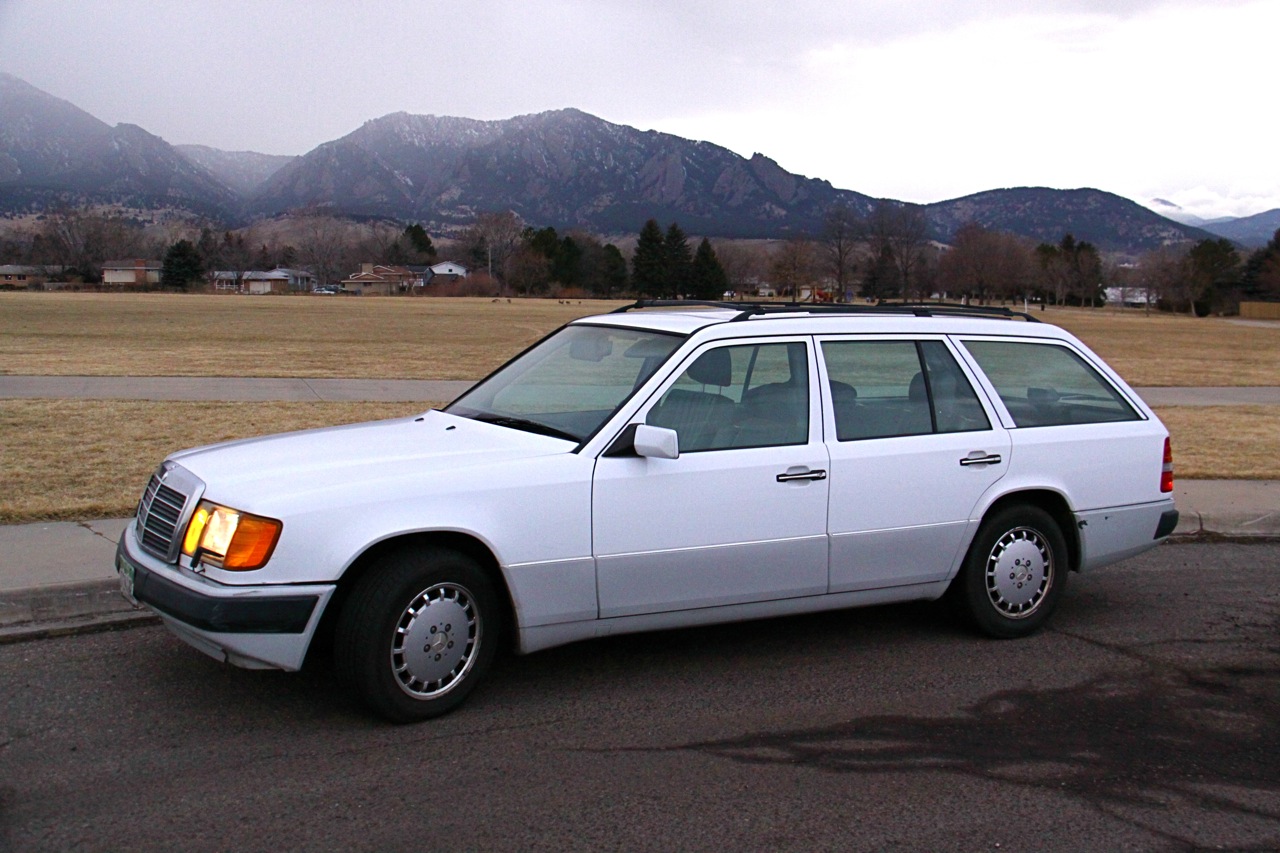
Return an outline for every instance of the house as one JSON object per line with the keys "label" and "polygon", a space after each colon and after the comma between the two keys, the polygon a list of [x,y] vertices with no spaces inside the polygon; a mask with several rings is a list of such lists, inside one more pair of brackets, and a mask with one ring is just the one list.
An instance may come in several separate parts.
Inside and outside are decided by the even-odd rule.
{"label": "house", "polygon": [[118,287],[122,288],[139,287],[147,287],[159,285],[161,278],[162,262],[158,260],[138,259],[118,260],[104,262],[102,266],[102,283],[104,287]]}
{"label": "house", "polygon": [[53,267],[22,265],[0,265],[0,290],[11,290],[40,289],[48,280],[51,274],[60,273],[63,267]]}
{"label": "house", "polygon": [[209,279],[216,293],[221,292],[237,293],[241,292],[241,273],[236,271],[219,270],[209,273]]}
{"label": "house", "polygon": [[469,272],[466,267],[451,261],[447,261],[432,265],[426,269],[421,285],[447,285],[458,281],[467,277]]}
{"label": "house", "polygon": [[421,280],[414,272],[403,266],[392,266],[368,263],[363,263],[360,271],[340,281],[343,291],[360,295],[391,295],[410,291],[413,287],[421,285]]}
{"label": "house", "polygon": [[247,271],[241,276],[242,292],[252,294],[308,292],[316,285],[316,278],[312,273],[302,270],[279,267],[270,271]]}
{"label": "house", "polygon": [[316,276],[308,271],[279,267],[269,271],[248,270],[243,272],[223,270],[211,272],[210,279],[215,291],[253,294],[310,292],[316,284]]}
{"label": "house", "polygon": [[1144,287],[1107,287],[1104,292],[1106,304],[1114,306],[1119,305],[1130,307],[1146,307],[1150,301],[1153,305],[1155,300],[1150,298],[1149,291]]}

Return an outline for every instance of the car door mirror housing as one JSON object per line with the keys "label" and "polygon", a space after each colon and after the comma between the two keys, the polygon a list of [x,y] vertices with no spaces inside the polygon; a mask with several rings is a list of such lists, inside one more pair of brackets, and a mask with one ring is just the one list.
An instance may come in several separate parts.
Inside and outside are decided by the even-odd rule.
{"label": "car door mirror housing", "polygon": [[633,444],[636,453],[642,457],[668,459],[675,459],[679,457],[679,443],[677,431],[671,429],[644,424],[637,424],[635,430]]}

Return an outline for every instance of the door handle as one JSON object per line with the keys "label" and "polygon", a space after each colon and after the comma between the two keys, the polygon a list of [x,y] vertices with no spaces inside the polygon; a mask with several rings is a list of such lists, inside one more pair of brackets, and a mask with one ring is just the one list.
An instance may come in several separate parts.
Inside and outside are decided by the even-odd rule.
{"label": "door handle", "polygon": [[972,455],[960,460],[960,466],[996,464],[1002,462],[1002,457],[998,454],[988,454],[984,455]]}
{"label": "door handle", "polygon": [[781,483],[794,481],[809,480],[817,481],[826,479],[827,473],[825,469],[815,469],[810,471],[778,474],[776,478],[777,482]]}

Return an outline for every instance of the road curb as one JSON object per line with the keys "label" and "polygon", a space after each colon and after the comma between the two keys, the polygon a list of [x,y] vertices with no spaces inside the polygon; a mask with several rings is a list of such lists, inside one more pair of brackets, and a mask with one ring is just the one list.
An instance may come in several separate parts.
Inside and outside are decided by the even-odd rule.
{"label": "road curb", "polygon": [[71,634],[158,622],[159,617],[148,609],[133,605],[122,596],[117,580],[103,580],[4,592],[0,597],[0,644]]}

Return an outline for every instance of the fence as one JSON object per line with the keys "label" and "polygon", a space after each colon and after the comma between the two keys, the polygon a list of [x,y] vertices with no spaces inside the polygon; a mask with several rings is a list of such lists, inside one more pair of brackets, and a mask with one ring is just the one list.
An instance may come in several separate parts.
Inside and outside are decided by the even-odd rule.
{"label": "fence", "polygon": [[1280,302],[1240,302],[1240,318],[1249,319],[1280,320]]}

